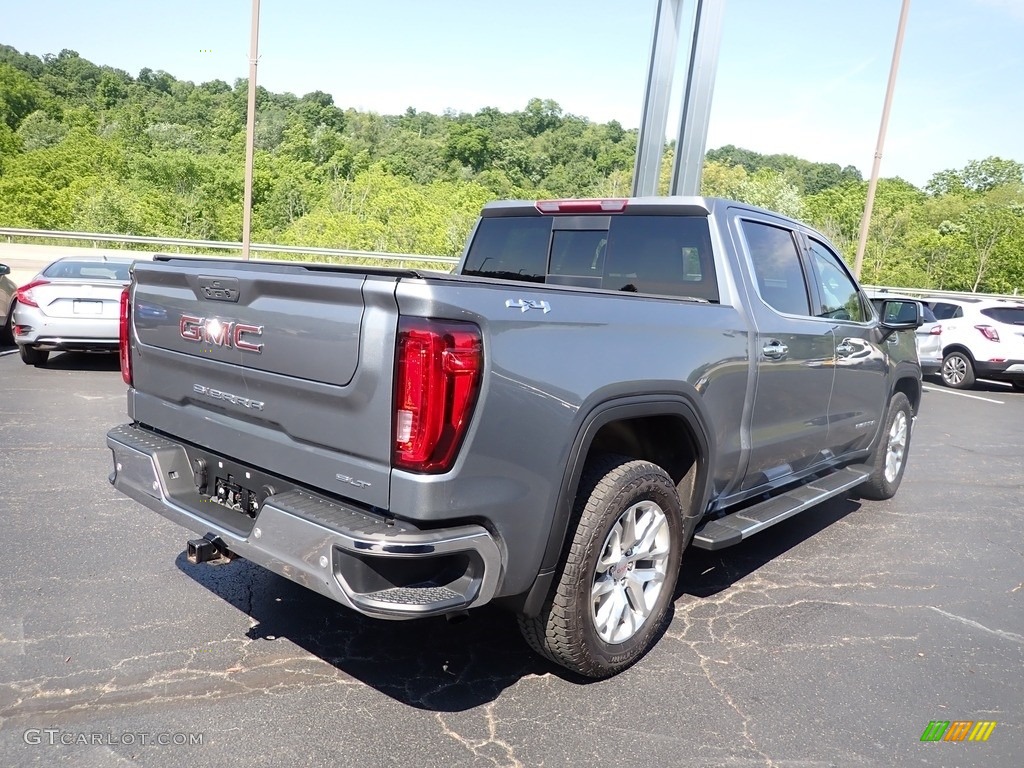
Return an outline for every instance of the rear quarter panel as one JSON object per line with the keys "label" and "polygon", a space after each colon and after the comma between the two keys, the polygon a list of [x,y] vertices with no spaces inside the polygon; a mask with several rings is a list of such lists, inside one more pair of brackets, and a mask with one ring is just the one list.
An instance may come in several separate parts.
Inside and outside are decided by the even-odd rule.
{"label": "rear quarter panel", "polygon": [[[748,341],[743,320],[733,307],[583,290],[543,288],[514,283],[401,280],[396,294],[401,314],[467,320],[481,326],[485,361],[481,393],[464,445],[451,472],[427,477],[392,470],[391,507],[393,513],[424,521],[485,514],[509,550],[507,562],[516,564],[501,592],[512,595],[528,588],[538,570],[573,443],[589,413],[627,394],[651,394],[693,400],[714,428],[720,455],[738,454],[741,416],[748,378]],[[520,302],[537,306],[523,311]]]}

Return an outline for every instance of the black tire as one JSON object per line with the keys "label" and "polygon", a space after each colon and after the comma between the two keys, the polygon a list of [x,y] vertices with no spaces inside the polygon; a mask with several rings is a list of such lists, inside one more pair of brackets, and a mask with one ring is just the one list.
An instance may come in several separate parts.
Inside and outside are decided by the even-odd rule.
{"label": "black tire", "polygon": [[0,326],[0,346],[14,345],[13,324],[13,318],[14,300],[12,299],[9,310],[2,326]]}
{"label": "black tire", "polygon": [[[539,654],[585,677],[601,678],[616,674],[637,661],[654,643],[662,631],[673,598],[682,552],[682,517],[678,493],[668,473],[653,463],[621,456],[603,456],[586,466],[574,507],[575,529],[564,553],[558,577],[539,617],[519,616],[520,629],[528,644]],[[594,586],[600,583],[606,587],[601,595],[594,597]],[[653,557],[641,558],[636,548]],[[598,626],[602,612],[608,620]],[[634,521],[631,539],[628,520]],[[628,544],[626,551],[618,544]]]}
{"label": "black tire", "polygon": [[874,500],[885,500],[893,497],[898,490],[906,467],[912,433],[913,415],[909,400],[903,393],[895,393],[889,401],[884,428],[879,441],[867,465],[871,470],[871,474],[867,480],[857,488],[858,494],[863,498]]}
{"label": "black tire", "polygon": [[49,356],[49,351],[45,350],[38,350],[28,346],[20,346],[19,350],[22,361],[26,364],[40,367],[45,365]]}
{"label": "black tire", "polygon": [[975,375],[973,362],[968,354],[958,351],[952,351],[944,357],[940,371],[941,379],[946,386],[956,389],[969,389],[975,384]]}
{"label": "black tire", "polygon": [[1014,380],[1010,382],[1015,391],[1024,392],[1024,381],[1018,380]]}

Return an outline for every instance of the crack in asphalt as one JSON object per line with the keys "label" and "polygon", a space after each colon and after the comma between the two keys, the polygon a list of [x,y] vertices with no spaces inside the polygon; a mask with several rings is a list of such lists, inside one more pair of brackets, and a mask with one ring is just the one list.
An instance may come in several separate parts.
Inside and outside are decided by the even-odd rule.
{"label": "crack in asphalt", "polygon": [[[308,653],[257,657],[250,640],[229,638],[208,645],[239,646],[239,653],[233,665],[219,669],[195,664],[203,654],[203,649],[160,651],[126,658],[105,669],[87,669],[57,676],[47,676],[6,684],[0,688],[0,721],[59,715],[66,717],[77,712],[93,716],[99,711],[143,704],[156,704],[197,700],[217,700],[254,693],[261,694],[325,686],[362,685]],[[181,664],[153,671],[144,669],[148,661],[184,656]],[[66,683],[91,676],[97,679],[75,686]],[[56,681],[64,687],[50,687]],[[139,666],[136,672],[128,667]]]}
{"label": "crack in asphalt", "polygon": [[[443,735],[447,736],[466,748],[474,757],[484,759],[489,761],[498,768],[523,768],[524,764],[516,757],[514,745],[498,737],[498,721],[494,711],[497,702],[490,702],[483,707],[483,711],[487,734],[486,738],[473,739],[462,735],[449,726],[442,712],[435,713],[435,718],[441,727]],[[499,750],[498,754],[488,754],[487,749],[494,746]]]}
{"label": "crack in asphalt", "polygon": [[972,628],[979,629],[992,635],[1024,645],[1024,636],[1003,630],[989,628],[973,620],[947,612],[934,606],[926,606],[930,609],[948,618],[952,619]]}

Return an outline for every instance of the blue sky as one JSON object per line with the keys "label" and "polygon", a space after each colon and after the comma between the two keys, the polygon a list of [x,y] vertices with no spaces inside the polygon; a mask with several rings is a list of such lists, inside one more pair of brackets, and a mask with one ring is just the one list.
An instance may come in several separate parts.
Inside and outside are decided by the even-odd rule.
{"label": "blue sky", "polygon": [[[639,121],[656,0],[377,0],[262,0],[258,80],[267,89],[301,94],[318,89],[331,93],[337,105],[393,114],[412,106],[422,111],[475,111],[484,106],[520,110],[531,97],[555,99],[566,112],[635,127]],[[901,0],[726,0],[722,43],[707,147],[730,143],[764,153],[786,152],[811,160],[855,165],[867,176],[872,163]],[[913,0],[881,172],[924,186],[933,173],[993,155],[1024,162],[1024,0]],[[184,0],[156,3],[143,0],[0,0],[0,42],[37,55],[72,49],[91,60],[137,74],[140,68],[164,69],[179,78],[196,81],[247,77],[251,0]]]}

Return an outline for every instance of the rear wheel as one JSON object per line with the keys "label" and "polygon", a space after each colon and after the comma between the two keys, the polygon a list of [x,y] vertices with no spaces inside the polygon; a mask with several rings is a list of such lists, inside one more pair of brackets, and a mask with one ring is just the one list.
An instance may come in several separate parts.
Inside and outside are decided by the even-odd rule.
{"label": "rear wheel", "polygon": [[875,500],[883,500],[891,498],[896,494],[905,471],[911,436],[913,415],[909,400],[903,393],[897,393],[892,396],[888,406],[885,429],[868,465],[871,470],[871,475],[858,489],[858,493],[864,498]]}
{"label": "rear wheel", "polygon": [[940,373],[944,384],[952,388],[961,389],[971,388],[975,381],[975,374],[972,361],[966,353],[954,351],[946,355],[943,361]]}
{"label": "rear wheel", "polygon": [[538,617],[519,616],[520,627],[525,639],[536,652],[579,674],[594,678],[606,677],[627,668],[649,650],[664,625],[677,579],[682,549],[682,518],[679,498],[674,483],[663,469],[649,462],[620,456],[606,456],[587,464],[574,509],[578,522],[552,593]]}
{"label": "rear wheel", "polygon": [[1024,392],[1024,381],[1019,380],[1015,380],[1011,382],[1014,389],[1019,392]]}
{"label": "rear wheel", "polygon": [[40,350],[27,346],[20,346],[19,350],[21,358],[26,365],[43,366],[47,362],[49,355],[49,351],[45,350]]}

